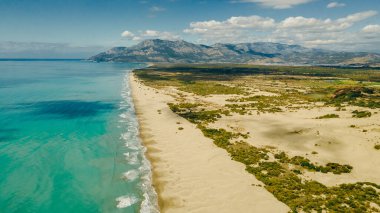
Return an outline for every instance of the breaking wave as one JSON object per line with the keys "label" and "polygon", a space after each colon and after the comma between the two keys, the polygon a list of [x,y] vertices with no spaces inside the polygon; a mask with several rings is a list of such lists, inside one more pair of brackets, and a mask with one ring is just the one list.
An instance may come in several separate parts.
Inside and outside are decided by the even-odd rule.
{"label": "breaking wave", "polygon": [[119,197],[116,199],[118,208],[125,208],[140,202],[140,213],[158,213],[157,195],[152,185],[152,176],[150,163],[145,156],[146,148],[141,145],[141,141],[139,137],[139,127],[135,112],[135,111],[131,94],[131,89],[129,83],[130,70],[125,74],[121,96],[124,99],[120,102],[119,109],[121,112],[119,116],[120,117],[119,122],[124,125],[127,131],[120,136],[125,142],[125,146],[128,151],[124,155],[128,164],[133,165],[141,165],[136,169],[127,171],[122,174],[123,178],[127,181],[132,181],[139,180],[140,184],[140,197],[127,196],[129,195]]}

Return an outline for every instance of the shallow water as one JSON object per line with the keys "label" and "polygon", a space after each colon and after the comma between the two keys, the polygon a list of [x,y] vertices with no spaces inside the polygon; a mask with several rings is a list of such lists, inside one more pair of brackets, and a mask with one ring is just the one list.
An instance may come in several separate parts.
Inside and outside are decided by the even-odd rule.
{"label": "shallow water", "polygon": [[151,212],[156,212],[156,198],[151,186],[149,164],[143,156],[144,149],[140,144],[138,136],[138,128],[128,83],[128,74],[131,69],[144,66],[140,64],[95,63],[80,61],[0,61],[0,212]]}

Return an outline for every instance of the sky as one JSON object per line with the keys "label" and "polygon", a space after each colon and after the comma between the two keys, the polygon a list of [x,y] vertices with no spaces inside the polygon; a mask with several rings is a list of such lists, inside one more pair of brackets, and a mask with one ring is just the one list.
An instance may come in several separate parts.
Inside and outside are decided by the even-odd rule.
{"label": "sky", "polygon": [[219,43],[264,42],[275,42],[289,44],[297,44],[313,48],[320,48],[344,51],[357,51],[380,52],[380,0],[197,0],[56,0],[0,0],[0,58],[85,58],[115,46],[129,46],[146,39],[156,38],[174,40],[182,39],[194,43],[210,44]]}

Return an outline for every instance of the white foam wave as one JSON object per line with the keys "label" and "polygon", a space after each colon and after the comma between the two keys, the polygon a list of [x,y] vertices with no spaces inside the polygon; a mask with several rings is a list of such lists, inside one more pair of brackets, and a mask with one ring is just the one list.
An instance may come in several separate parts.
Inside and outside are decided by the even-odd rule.
{"label": "white foam wave", "polygon": [[129,181],[133,181],[137,179],[139,175],[139,171],[133,170],[129,170],[131,171],[128,171],[123,174],[123,178]]}
{"label": "white foam wave", "polygon": [[140,213],[159,213],[159,211],[157,207],[151,205],[150,198],[149,194],[148,193],[144,193],[143,196],[144,198],[141,204],[140,209]]}
{"label": "white foam wave", "polygon": [[116,207],[119,208],[125,208],[130,206],[138,202],[138,199],[136,197],[128,196],[121,196],[116,199],[117,203]]}
{"label": "white foam wave", "polygon": [[125,113],[123,113],[119,115],[120,117],[126,119],[128,115]]}
{"label": "white foam wave", "polygon": [[134,165],[138,163],[138,154],[140,153],[136,152],[127,152],[129,153],[124,153],[125,158],[129,164]]}
{"label": "white foam wave", "polygon": [[142,200],[137,199],[136,197],[124,196],[117,198],[118,203],[117,208],[124,208],[140,201],[140,213],[157,213],[159,212],[158,208],[157,195],[152,185],[151,163],[146,159],[145,154],[146,148],[142,146],[139,136],[139,129],[131,96],[131,91],[129,87],[129,72],[127,72],[124,78],[124,86],[121,95],[123,99],[120,103],[119,108],[121,112],[119,122],[123,124],[128,131],[119,136],[125,141],[125,145],[130,151],[124,154],[126,161],[131,165],[142,164],[138,169],[130,170],[122,174],[124,178],[130,181],[138,179],[139,177],[140,183],[140,187],[142,198]]}

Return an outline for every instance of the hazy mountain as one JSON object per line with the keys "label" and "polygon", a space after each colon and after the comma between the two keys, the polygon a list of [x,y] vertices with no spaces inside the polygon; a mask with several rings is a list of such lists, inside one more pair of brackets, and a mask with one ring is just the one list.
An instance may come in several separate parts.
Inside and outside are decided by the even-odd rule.
{"label": "hazy mountain", "polygon": [[340,52],[320,49],[306,48],[299,45],[290,45],[266,42],[231,44],[226,44],[218,43],[210,46],[190,43],[182,40],[178,41],[174,41],[155,39],[143,41],[136,45],[129,47],[116,47],[89,58],[91,60],[101,62],[105,61],[126,62],[153,62],[186,63],[265,63],[296,64],[341,65],[357,64],[358,65],[374,65],[380,63],[380,54],[357,52]]}

